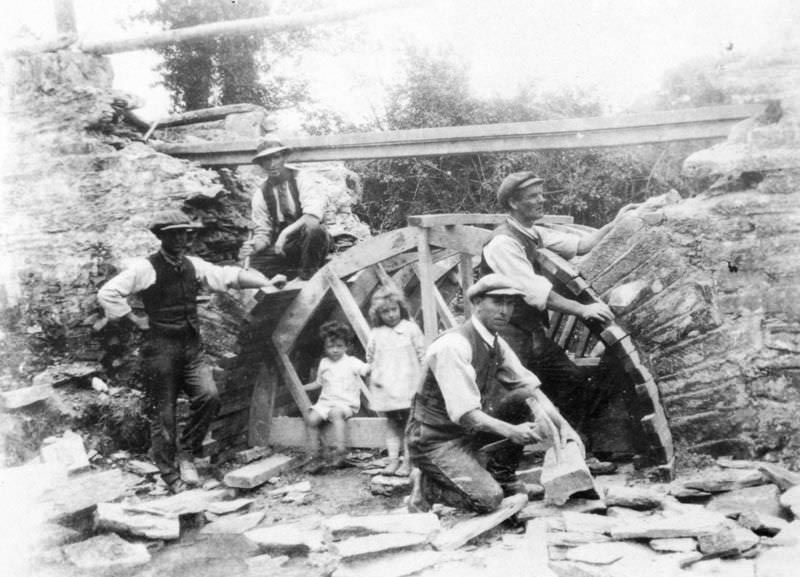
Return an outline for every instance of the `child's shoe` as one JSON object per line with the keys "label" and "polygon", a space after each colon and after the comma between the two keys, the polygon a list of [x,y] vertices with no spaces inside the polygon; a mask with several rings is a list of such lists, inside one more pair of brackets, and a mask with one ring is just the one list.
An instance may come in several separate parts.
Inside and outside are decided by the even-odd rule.
{"label": "child's shoe", "polygon": [[349,464],[346,459],[347,452],[343,450],[336,450],[334,453],[330,463],[331,468],[336,469],[347,467]]}

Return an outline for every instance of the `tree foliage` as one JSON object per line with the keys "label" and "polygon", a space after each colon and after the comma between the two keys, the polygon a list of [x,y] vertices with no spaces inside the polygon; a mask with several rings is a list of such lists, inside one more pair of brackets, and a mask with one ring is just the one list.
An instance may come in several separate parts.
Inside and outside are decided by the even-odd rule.
{"label": "tree foliage", "polygon": [[[165,85],[171,93],[174,110],[190,110],[233,103],[255,103],[272,110],[303,98],[306,92],[305,84],[300,79],[277,72],[277,63],[283,59],[289,59],[311,43],[314,38],[309,28],[281,32],[273,32],[268,35],[251,34],[247,36],[219,37],[183,42],[156,49],[164,57],[160,70]],[[269,14],[271,1],[263,0],[158,0],[154,10],[141,14],[147,21],[160,23],[171,29],[221,21],[261,17]],[[293,11],[316,6],[314,0],[292,3]]]}
{"label": "tree foliage", "polygon": [[[520,170],[533,170],[546,179],[546,188],[556,194],[548,195],[548,213],[572,215],[578,223],[600,226],[609,220],[621,206],[667,190],[678,184],[678,166],[686,150],[685,146],[662,145],[607,149],[484,154],[384,160],[359,163],[355,167],[365,178],[365,197],[359,213],[377,232],[404,226],[407,215],[452,212],[499,212],[495,197],[496,188],[508,173]],[[449,53],[434,55],[410,49],[405,60],[406,75],[389,91],[385,126],[394,129],[528,121],[603,115],[603,103],[588,89],[564,89],[557,92],[543,92],[534,85],[521,86],[513,97],[484,99],[474,98],[469,89],[468,68]]]}

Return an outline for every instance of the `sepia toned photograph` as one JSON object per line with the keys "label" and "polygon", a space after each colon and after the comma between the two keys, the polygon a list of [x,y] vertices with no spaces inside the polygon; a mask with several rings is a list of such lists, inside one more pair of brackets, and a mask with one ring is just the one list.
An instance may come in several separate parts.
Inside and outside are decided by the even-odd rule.
{"label": "sepia toned photograph", "polygon": [[797,577],[800,554],[800,39],[800,4],[789,0],[56,0],[4,1],[0,35],[0,573],[23,577]]}

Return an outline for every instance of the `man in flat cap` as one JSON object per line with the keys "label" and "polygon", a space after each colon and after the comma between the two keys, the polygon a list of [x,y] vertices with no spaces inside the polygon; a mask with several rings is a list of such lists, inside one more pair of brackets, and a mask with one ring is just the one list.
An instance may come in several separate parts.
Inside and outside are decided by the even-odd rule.
{"label": "man in flat cap", "polygon": [[509,212],[508,218],[495,229],[482,254],[481,274],[500,273],[514,280],[524,293],[522,302],[518,304],[511,319],[501,333],[515,351],[524,365],[536,374],[542,382],[542,389],[564,413],[570,422],[580,430],[587,415],[588,397],[586,377],[558,345],[546,335],[547,309],[573,315],[580,319],[604,323],[613,320],[613,313],[605,303],[583,304],[560,295],[552,290],[552,284],[539,272],[535,253],[541,248],[549,249],[567,260],[590,251],[604,237],[623,214],[638,205],[628,205],[622,208],[613,222],[585,236],[572,235],[534,224],[543,216],[545,193],[543,179],[528,171],[510,173],[502,182],[497,192],[498,203]]}
{"label": "man in flat cap", "polygon": [[[217,266],[196,257],[186,255],[195,231],[203,225],[191,221],[181,210],[168,210],[156,214],[149,228],[161,243],[160,250],[148,257],[133,260],[129,266],[102,286],[98,293],[98,300],[110,321],[126,318],[147,335],[141,354],[148,404],[151,415],[151,447],[154,461],[171,492],[180,492],[188,484],[198,484],[199,480],[192,458],[198,455],[208,429],[220,406],[219,398],[210,367],[203,362],[197,307],[197,298],[200,287],[204,285],[214,291],[223,292],[230,288],[251,288],[272,287],[274,283],[285,281],[285,277],[275,277],[272,282],[260,272],[229,266]],[[176,401],[181,390],[188,396],[190,403],[189,420],[179,440],[176,431]],[[146,316],[135,314],[127,301],[127,296],[140,294]]]}
{"label": "man in flat cap", "polygon": [[266,140],[260,143],[253,161],[265,171],[267,178],[251,200],[251,218],[255,224],[254,237],[243,246],[239,256],[243,259],[252,254],[261,254],[267,262],[262,269],[269,275],[279,272],[305,280],[309,279],[324,263],[331,246],[331,238],[323,223],[327,200],[327,195],[323,186],[310,175],[294,166],[285,163],[291,150],[279,142]]}
{"label": "man in flat cap", "polygon": [[[490,274],[480,279],[466,292],[474,310],[472,316],[460,327],[438,337],[429,347],[424,360],[424,378],[414,398],[407,430],[409,453],[415,469],[412,474],[412,493],[409,510],[427,510],[433,501],[485,513],[498,508],[504,496],[526,490],[515,474],[525,445],[548,437],[551,422],[559,431],[562,438],[577,440],[574,432],[540,389],[539,379],[522,365],[514,352],[497,333],[510,321],[516,298],[524,293],[509,279],[499,274]],[[481,447],[505,438],[509,441],[491,452],[485,468],[480,463],[478,453]]]}

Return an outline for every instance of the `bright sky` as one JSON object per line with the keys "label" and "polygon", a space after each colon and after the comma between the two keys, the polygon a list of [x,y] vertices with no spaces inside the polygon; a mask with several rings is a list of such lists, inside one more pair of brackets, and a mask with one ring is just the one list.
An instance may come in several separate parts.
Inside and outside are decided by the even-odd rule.
{"label": "bright sky", "polygon": [[[478,95],[509,95],[528,78],[535,78],[554,87],[565,84],[588,85],[602,94],[614,110],[623,109],[643,94],[656,90],[664,71],[690,59],[721,55],[731,43],[734,52],[747,53],[800,33],[800,2],[791,0],[555,0],[425,0],[406,8],[373,15],[345,24],[353,32],[354,41],[348,50],[335,56],[323,52],[307,55],[299,72],[311,80],[315,97],[356,120],[369,117],[372,107],[380,107],[383,87],[397,79],[399,57],[405,44],[423,46],[433,50],[450,49],[470,63],[472,87]],[[143,24],[130,24],[129,16],[151,5],[154,0],[74,0],[80,37],[95,40],[146,30]],[[169,100],[163,89],[153,88],[159,77],[152,70],[159,60],[152,51],[113,55],[117,88],[143,96],[147,103],[141,114],[150,119],[166,113]],[[14,3],[14,9],[0,23],[0,38],[13,38],[23,25],[44,39],[55,33],[51,0],[28,0]],[[291,10],[291,0],[275,0],[279,4]],[[344,5],[347,0],[331,0],[329,5]]]}

